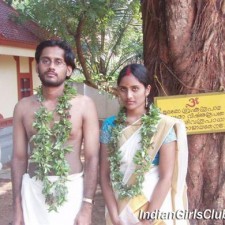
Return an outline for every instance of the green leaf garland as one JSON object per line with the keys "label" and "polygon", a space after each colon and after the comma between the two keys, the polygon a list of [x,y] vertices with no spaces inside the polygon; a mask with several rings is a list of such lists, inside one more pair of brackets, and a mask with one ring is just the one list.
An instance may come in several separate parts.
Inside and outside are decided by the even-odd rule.
{"label": "green leaf garland", "polygon": [[[63,204],[66,200],[68,190],[65,184],[67,177],[69,173],[69,166],[65,158],[65,155],[72,150],[72,146],[65,146],[68,139],[72,129],[72,124],[69,119],[70,117],[69,111],[72,105],[68,102],[76,95],[76,89],[72,86],[71,81],[67,80],[65,83],[63,95],[58,98],[58,103],[55,110],[53,112],[49,112],[43,105],[44,98],[42,93],[42,89],[40,86],[37,90],[37,96],[38,100],[41,104],[40,108],[35,114],[35,119],[32,126],[36,129],[36,134],[32,136],[31,141],[33,144],[33,151],[31,157],[31,162],[37,163],[36,178],[43,181],[43,187],[42,192],[44,195],[46,204],[49,205],[49,211],[57,211],[57,208]],[[48,179],[49,174],[53,174],[59,178],[53,182]],[[54,112],[59,115],[59,120],[54,120]]]}
{"label": "green leaf garland", "polygon": [[121,161],[122,155],[121,157],[121,152],[119,149],[118,143],[121,132],[125,127],[126,117],[125,108],[121,109],[116,118],[114,127],[112,127],[111,134],[111,138],[109,144],[109,148],[110,152],[109,153],[110,171],[111,171],[110,175],[113,188],[116,190],[120,199],[131,198],[138,195],[142,193],[142,188],[144,180],[144,175],[150,168],[152,160],[149,155],[148,151],[152,146],[151,140],[153,136],[156,131],[156,126],[160,118],[160,113],[159,109],[152,104],[149,112],[141,117],[142,125],[140,130],[141,138],[141,149],[137,150],[137,151],[132,161],[136,164],[136,168],[134,173],[136,178],[136,182],[132,185],[128,186],[127,184],[123,184],[122,179],[123,181],[123,175],[120,171]]}

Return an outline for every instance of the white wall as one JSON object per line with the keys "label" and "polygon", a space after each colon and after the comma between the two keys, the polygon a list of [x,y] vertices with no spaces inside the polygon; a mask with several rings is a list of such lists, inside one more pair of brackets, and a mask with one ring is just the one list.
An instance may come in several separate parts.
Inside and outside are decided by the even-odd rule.
{"label": "white wall", "polygon": [[99,91],[84,84],[80,84],[76,83],[75,86],[76,87],[79,94],[87,95],[88,96],[93,99],[97,108],[98,115],[99,119],[104,119],[109,116],[115,115],[117,114],[119,109],[119,105],[117,99],[113,99],[107,94],[99,94]]}
{"label": "white wall", "polygon": [[36,71],[36,63],[34,59],[32,62],[32,73],[33,85],[33,89],[34,89],[41,85],[41,84],[40,80]]}
{"label": "white wall", "polygon": [[16,62],[12,56],[8,56],[0,55],[0,113],[4,116],[2,117],[7,118],[12,117],[14,107],[17,102],[18,98],[17,85],[17,79]]}
{"label": "white wall", "polygon": [[15,56],[31,57],[34,57],[35,53],[35,50],[33,49],[26,49],[17,47],[3,46],[0,45],[0,54],[4,55]]}
{"label": "white wall", "polygon": [[25,57],[21,57],[19,58],[20,66],[20,72],[23,73],[29,73],[29,58]]}
{"label": "white wall", "polygon": [[[18,101],[18,90],[17,77],[16,62],[13,56],[1,55],[0,56],[0,114],[2,114],[4,118],[8,118],[13,116],[13,111],[15,106]],[[23,73],[28,73],[29,71],[29,58],[25,57],[20,57],[20,72]],[[40,85],[40,81],[37,74],[35,70],[35,63],[33,59],[32,64],[32,70],[33,88],[35,88]]]}

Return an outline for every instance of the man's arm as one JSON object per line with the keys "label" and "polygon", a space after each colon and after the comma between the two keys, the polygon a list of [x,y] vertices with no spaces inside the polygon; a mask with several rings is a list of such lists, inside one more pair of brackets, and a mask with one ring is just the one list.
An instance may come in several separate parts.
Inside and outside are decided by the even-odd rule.
{"label": "man's arm", "polygon": [[[85,158],[84,169],[84,186],[83,197],[86,198],[93,199],[96,191],[98,175],[99,148],[99,126],[97,113],[96,108],[92,100],[85,96],[84,99],[85,103],[85,107],[83,112],[83,126],[84,148],[84,154]],[[91,217],[92,205],[83,201],[81,209],[77,217],[77,225],[87,225],[91,223]]]}
{"label": "man's arm", "polygon": [[21,201],[21,193],[22,177],[25,172],[26,174],[27,166],[27,162],[28,158],[27,153],[27,138],[24,127],[23,122],[22,116],[23,108],[24,107],[21,103],[17,103],[14,110],[13,121],[13,152],[11,166],[12,164],[11,172],[12,180],[13,202],[13,207],[14,211],[13,218],[13,224],[16,225],[24,225],[23,216]]}
{"label": "man's arm", "polygon": [[99,154],[99,125],[97,113],[96,108],[92,100],[91,99],[87,99],[88,108],[85,109],[83,124],[84,149],[85,162],[84,167],[84,197],[93,199],[93,198],[95,194],[97,183],[98,170]]}

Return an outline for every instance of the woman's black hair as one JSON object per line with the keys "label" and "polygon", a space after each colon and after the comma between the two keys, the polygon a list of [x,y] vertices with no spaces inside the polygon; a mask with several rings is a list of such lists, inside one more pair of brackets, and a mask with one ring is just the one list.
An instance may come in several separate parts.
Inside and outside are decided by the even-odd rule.
{"label": "woman's black hair", "polygon": [[[120,83],[123,77],[124,77],[131,74],[141,83],[143,84],[146,89],[148,85],[151,85],[151,81],[149,77],[149,73],[145,66],[141,64],[130,64],[126,66],[120,71],[117,81],[117,82],[118,87]],[[148,106],[145,108],[148,108],[151,102],[149,94],[147,97],[148,99]]]}
{"label": "woman's black hair", "polygon": [[67,66],[71,66],[73,71],[75,68],[75,56],[70,46],[65,41],[59,40],[46,40],[44,41],[43,41],[37,46],[35,54],[35,59],[37,63],[39,63],[40,57],[44,48],[49,47],[54,47],[56,46],[64,50],[64,61],[65,61]]}

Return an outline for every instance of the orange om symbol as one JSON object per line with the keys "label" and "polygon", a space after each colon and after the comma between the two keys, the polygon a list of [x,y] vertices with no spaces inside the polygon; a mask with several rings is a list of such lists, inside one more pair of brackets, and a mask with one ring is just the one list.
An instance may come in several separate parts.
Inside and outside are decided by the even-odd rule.
{"label": "orange om symbol", "polygon": [[189,101],[191,104],[186,104],[186,107],[194,107],[198,104],[199,104],[198,98],[190,98]]}

